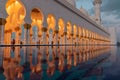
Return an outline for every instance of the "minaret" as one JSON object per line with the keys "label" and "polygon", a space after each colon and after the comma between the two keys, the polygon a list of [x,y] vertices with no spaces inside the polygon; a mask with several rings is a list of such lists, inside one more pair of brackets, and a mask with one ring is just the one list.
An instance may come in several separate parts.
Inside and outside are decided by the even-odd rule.
{"label": "minaret", "polygon": [[95,11],[95,18],[96,22],[100,23],[101,25],[101,14],[100,10],[101,8],[102,0],[94,0],[93,5],[94,3]]}

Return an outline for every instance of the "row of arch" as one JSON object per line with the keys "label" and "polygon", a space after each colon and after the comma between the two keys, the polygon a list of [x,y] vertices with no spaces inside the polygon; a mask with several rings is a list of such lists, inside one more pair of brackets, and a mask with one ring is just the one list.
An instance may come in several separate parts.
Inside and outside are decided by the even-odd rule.
{"label": "row of arch", "polygon": [[[69,21],[66,23],[65,23],[63,18],[59,18],[57,21],[56,18],[53,14],[48,14],[46,21],[47,22],[47,26],[45,26],[43,25],[44,19],[44,15],[40,9],[38,8],[33,8],[31,11],[31,17],[32,23],[30,24],[26,24],[24,21],[24,19],[26,15],[26,11],[24,6],[21,1],[17,0],[8,0],[8,2],[6,4],[6,10],[9,16],[6,19],[5,29],[4,32],[5,32],[4,41],[5,44],[11,44],[11,38],[13,31],[16,34],[14,40],[15,40],[15,44],[21,44],[19,43],[30,44],[87,44],[88,39],[89,39],[89,44],[92,44],[92,42],[90,42],[90,39],[91,40],[98,43],[95,44],[108,44],[110,43],[109,38],[106,37],[91,31],[83,27],[79,26],[75,25],[77,24],[71,25],[73,24]],[[25,41],[24,42],[20,40],[20,36],[21,36],[24,35]],[[24,28],[20,27],[23,26]],[[23,33],[24,30],[24,34]],[[33,40],[34,38],[34,42]],[[80,42],[81,41],[83,42]],[[84,42],[85,41],[87,42]]]}

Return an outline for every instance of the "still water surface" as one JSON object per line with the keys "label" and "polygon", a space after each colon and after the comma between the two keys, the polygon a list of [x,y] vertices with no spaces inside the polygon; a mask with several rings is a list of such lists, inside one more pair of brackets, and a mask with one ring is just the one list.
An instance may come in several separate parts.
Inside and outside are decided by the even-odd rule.
{"label": "still water surface", "polygon": [[23,47],[19,46],[21,47],[0,47],[0,80],[120,80],[120,48],[114,47],[102,46],[94,47],[97,49],[95,49],[88,47],[87,47],[83,49],[81,47],[69,46],[52,46],[54,47],[48,46],[38,46],[40,47],[33,46]]}

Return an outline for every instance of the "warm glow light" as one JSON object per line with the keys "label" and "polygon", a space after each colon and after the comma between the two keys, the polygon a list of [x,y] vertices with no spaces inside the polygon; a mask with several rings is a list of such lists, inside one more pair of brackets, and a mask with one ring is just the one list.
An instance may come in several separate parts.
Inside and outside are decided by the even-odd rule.
{"label": "warm glow light", "polygon": [[56,25],[56,21],[54,16],[51,14],[49,14],[47,18],[48,29],[49,28],[54,29],[55,25]]}
{"label": "warm glow light", "polygon": [[[14,0],[9,0],[6,5],[6,10],[9,16],[8,17],[6,20],[7,20],[7,24],[6,22],[7,25],[4,26],[7,27],[11,27],[12,30],[18,25],[22,24],[24,21],[23,20],[25,16],[25,9],[23,5],[18,1]],[[8,24],[9,26],[7,26]],[[4,28],[6,29],[8,28]],[[11,25],[12,26],[10,26],[10,25]]]}
{"label": "warm glow light", "polygon": [[74,31],[74,37],[76,37],[77,31],[77,26],[75,25],[73,25],[73,31],[74,29],[73,33]]}
{"label": "warm glow light", "polygon": [[35,8],[33,10],[32,8],[31,17],[31,18],[33,22],[32,24],[37,25],[37,26],[42,25],[43,21],[44,18],[42,13],[39,9]]}
{"label": "warm glow light", "polygon": [[11,44],[11,34],[12,32],[16,32],[16,43],[18,43],[18,38],[19,40],[18,35],[18,33],[21,33],[21,30],[19,30],[24,21],[24,16],[25,18],[26,13],[24,5],[19,1],[21,0],[8,0],[6,4],[6,12],[8,13],[8,17],[6,19],[7,23],[5,25],[5,29],[4,27],[5,32],[9,32],[9,34],[5,34],[4,40],[5,44]]}
{"label": "warm glow light", "polygon": [[67,34],[70,35],[71,31],[71,27],[72,27],[70,22],[67,22]]}
{"label": "warm glow light", "polygon": [[61,17],[58,21],[58,25],[61,36],[62,35],[64,31],[64,26],[65,28],[64,23],[64,22],[62,18]]}

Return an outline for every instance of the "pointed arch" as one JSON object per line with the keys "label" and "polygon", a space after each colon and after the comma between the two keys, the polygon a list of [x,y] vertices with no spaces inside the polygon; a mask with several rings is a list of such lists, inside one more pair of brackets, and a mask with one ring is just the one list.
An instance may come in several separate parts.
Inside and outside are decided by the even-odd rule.
{"label": "pointed arch", "polygon": [[48,14],[47,19],[48,29],[52,28],[50,29],[54,30],[56,25],[56,20],[54,15],[52,14]]}
{"label": "pointed arch", "polygon": [[31,10],[31,14],[32,26],[38,26],[38,27],[42,25],[44,20],[44,16],[42,12],[39,8],[34,8]]}

